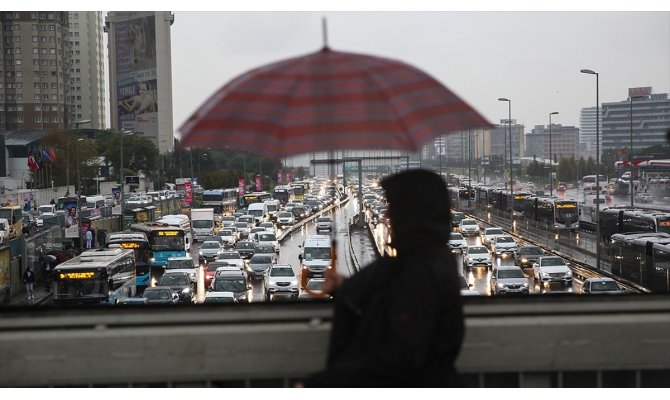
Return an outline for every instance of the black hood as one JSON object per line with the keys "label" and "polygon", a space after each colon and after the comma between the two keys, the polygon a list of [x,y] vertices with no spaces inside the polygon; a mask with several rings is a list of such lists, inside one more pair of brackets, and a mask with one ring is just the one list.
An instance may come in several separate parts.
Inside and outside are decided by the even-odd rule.
{"label": "black hood", "polygon": [[412,169],[391,176],[380,182],[385,191],[389,207],[388,213],[391,223],[393,241],[392,245],[401,253],[405,250],[428,245],[446,244],[451,230],[449,195],[446,184],[440,176],[433,172],[422,169]]}

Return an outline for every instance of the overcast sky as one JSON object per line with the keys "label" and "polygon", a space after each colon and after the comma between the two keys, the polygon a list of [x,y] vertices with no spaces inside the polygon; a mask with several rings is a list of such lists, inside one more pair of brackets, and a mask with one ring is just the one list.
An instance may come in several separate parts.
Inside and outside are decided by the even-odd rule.
{"label": "overcast sky", "polygon": [[512,99],[512,118],[525,125],[527,133],[536,125],[547,125],[549,112],[557,111],[561,114],[551,118],[554,123],[578,126],[581,107],[595,106],[595,76],[579,73],[584,67],[600,73],[600,101],[607,102],[626,100],[628,87],[651,86],[655,93],[667,93],[670,86],[670,12],[333,12],[192,12],[176,11],[172,34],[174,131],[218,88],[242,73],[264,64],[317,51],[322,45],[321,16],[327,17],[329,46],[335,50],[364,53],[401,60],[427,72],[464,99],[494,124],[507,117],[507,104],[497,101],[500,96]]}

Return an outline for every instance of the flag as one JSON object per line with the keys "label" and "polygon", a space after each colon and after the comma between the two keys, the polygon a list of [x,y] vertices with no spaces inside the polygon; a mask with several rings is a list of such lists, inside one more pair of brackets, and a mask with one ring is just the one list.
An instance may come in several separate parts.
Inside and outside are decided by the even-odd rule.
{"label": "flag", "polygon": [[44,149],[42,149],[41,152],[41,156],[42,160],[47,161],[52,161],[52,160],[48,152]]}
{"label": "flag", "polygon": [[35,159],[31,154],[28,158],[28,166],[31,172],[35,172],[35,171],[39,170],[39,166]]}
{"label": "flag", "polygon": [[50,147],[49,151],[49,155],[51,159],[51,161],[55,161],[56,159],[55,151],[54,147]]}

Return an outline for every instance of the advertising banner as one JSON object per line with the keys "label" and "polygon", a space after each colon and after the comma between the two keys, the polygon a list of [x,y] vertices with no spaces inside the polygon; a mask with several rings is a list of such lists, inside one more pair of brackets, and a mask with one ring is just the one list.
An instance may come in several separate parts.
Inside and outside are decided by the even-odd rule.
{"label": "advertising banner", "polygon": [[10,284],[10,259],[11,253],[9,248],[8,248],[0,252],[0,291],[9,289]]}
{"label": "advertising banner", "polygon": [[262,191],[262,183],[260,175],[256,175],[255,180],[255,185],[257,193]]}
{"label": "advertising banner", "polygon": [[279,184],[281,185],[282,183],[282,172],[283,171],[279,170],[277,175],[278,183]]}
{"label": "advertising banner", "polygon": [[185,202],[190,204],[193,200],[192,195],[192,182],[185,182],[184,185],[184,198]]}
{"label": "advertising banner", "polygon": [[243,196],[246,194],[245,191],[245,179],[243,178],[239,178],[238,183],[239,192],[239,196]]}
{"label": "advertising banner", "polygon": [[286,175],[287,175],[286,180],[287,178],[287,184],[292,182],[293,180],[293,173],[292,171],[288,171]]}
{"label": "advertising banner", "polygon": [[77,207],[77,203],[76,199],[71,200],[63,203],[64,208],[65,212],[65,238],[79,238],[79,211]]}
{"label": "advertising banner", "polygon": [[158,133],[156,51],[155,14],[151,12],[128,12],[117,22],[115,32],[117,83],[118,113],[118,125],[120,130],[132,130],[150,137],[156,137]]}
{"label": "advertising banner", "polygon": [[121,191],[120,187],[115,187],[117,188],[112,188],[113,202],[113,206],[118,206],[120,203],[120,195]]}

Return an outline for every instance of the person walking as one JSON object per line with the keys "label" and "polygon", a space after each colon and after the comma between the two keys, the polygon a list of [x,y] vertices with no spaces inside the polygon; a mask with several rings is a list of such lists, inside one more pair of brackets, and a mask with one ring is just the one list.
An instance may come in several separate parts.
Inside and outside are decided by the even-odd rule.
{"label": "person walking", "polygon": [[97,233],[97,237],[98,245],[100,249],[104,249],[106,245],[106,233],[104,229],[98,229]]}
{"label": "person walking", "polygon": [[30,266],[27,266],[26,270],[23,275],[23,283],[25,284],[27,295],[27,299],[30,300],[34,300],[34,284],[36,280],[34,272],[31,270]]}
{"label": "person walking", "polygon": [[388,213],[391,225],[391,242],[397,252],[395,258],[387,255],[365,267],[346,280],[335,271],[327,269],[323,292],[333,293],[335,307],[326,367],[295,387],[452,387],[460,385],[455,365],[463,340],[464,325],[456,262],[447,245],[451,227],[449,196],[445,182],[438,174],[422,169],[413,169],[385,178],[382,183],[389,204]]}
{"label": "person walking", "polygon": [[91,249],[92,247],[92,243],[93,235],[90,229],[88,230],[87,230],[85,234],[86,244],[86,249]]}

